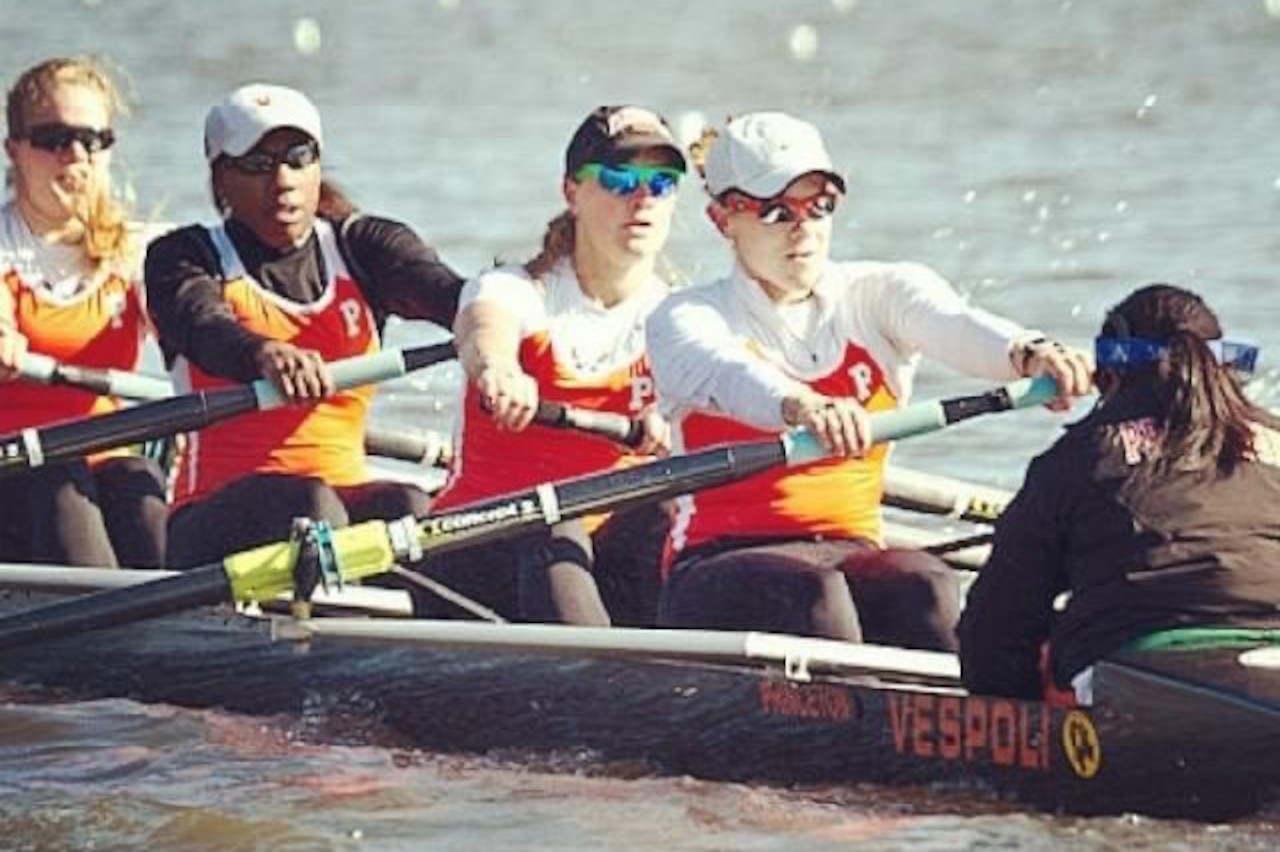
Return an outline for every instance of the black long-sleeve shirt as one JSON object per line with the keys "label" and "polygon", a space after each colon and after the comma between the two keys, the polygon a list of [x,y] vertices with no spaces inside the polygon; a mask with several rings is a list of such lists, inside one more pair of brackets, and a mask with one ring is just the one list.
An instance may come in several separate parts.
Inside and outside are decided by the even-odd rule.
{"label": "black long-sleeve shirt", "polygon": [[[148,305],[167,363],[180,353],[207,373],[239,381],[249,381],[260,377],[254,358],[264,338],[239,325],[222,295],[222,272],[216,249],[204,226],[189,226],[165,235],[150,245],[144,262]],[[381,326],[388,315],[428,320],[447,328],[452,327],[464,278],[452,270],[408,226],[388,219],[361,215],[343,223],[332,222],[350,270]],[[317,300],[323,293],[328,277],[315,231],[302,246],[280,251],[263,243],[247,228],[232,219],[227,221],[227,232],[249,275],[264,288],[292,301],[305,304]]]}
{"label": "black long-sleeve shirt", "polygon": [[[1242,462],[1226,476],[1213,468],[1148,478],[1133,478],[1133,455],[1146,437],[1142,415],[1156,409],[1139,400],[1136,405],[1109,404],[1073,427],[1029,467],[1024,486],[998,522],[992,555],[969,593],[960,632],[963,681],[971,691],[1034,699],[1042,695],[1038,666],[1041,644],[1048,639],[1055,684],[1065,688],[1076,673],[1144,635],[1172,628],[1202,625],[1280,627],[1280,457],[1280,435],[1260,425],[1256,459]],[[1071,592],[1064,612],[1054,613],[1053,600],[1062,592]]]}

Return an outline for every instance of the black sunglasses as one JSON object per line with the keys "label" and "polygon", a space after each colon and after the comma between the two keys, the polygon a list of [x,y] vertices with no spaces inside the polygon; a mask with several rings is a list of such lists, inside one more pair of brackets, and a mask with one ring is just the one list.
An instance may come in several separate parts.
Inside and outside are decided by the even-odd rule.
{"label": "black sunglasses", "polygon": [[25,137],[33,147],[50,152],[62,152],[68,150],[78,141],[88,154],[94,154],[111,148],[115,141],[114,131],[110,128],[97,129],[85,126],[70,125],[62,123],[45,123],[32,126],[27,130]]}
{"label": "black sunglasses", "polygon": [[294,170],[300,170],[318,162],[320,157],[319,146],[313,139],[290,146],[279,152],[273,152],[256,150],[239,157],[228,156],[227,160],[230,165],[245,173],[259,175],[271,173],[283,164]]}

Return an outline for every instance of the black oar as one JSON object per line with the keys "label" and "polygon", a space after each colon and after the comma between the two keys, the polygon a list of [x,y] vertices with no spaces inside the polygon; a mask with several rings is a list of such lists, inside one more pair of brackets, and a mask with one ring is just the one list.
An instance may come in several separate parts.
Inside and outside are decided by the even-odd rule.
{"label": "black oar", "polygon": [[[574,429],[603,437],[634,449],[644,440],[643,424],[622,414],[583,409],[555,402],[543,400],[539,404],[533,419],[535,423],[558,428]],[[430,466],[447,467],[452,458],[452,447],[449,439],[437,433],[416,431],[376,426],[366,428],[365,448],[371,455]]]}
{"label": "black oar", "polygon": [[[392,522],[372,521],[332,532],[331,550],[343,578],[356,579],[383,573],[398,561],[417,561],[427,552],[443,552],[510,537],[576,517],[648,503],[739,480],[776,466],[802,464],[824,457],[813,435],[795,431],[780,438],[710,449],[632,467],[538,486],[529,490],[419,519],[407,518]],[[119,625],[191,607],[228,601],[258,601],[292,589],[297,542],[280,542],[246,551],[183,574],[134,587],[93,594],[0,620],[0,649],[79,632]],[[936,430],[966,418],[1048,402],[1058,393],[1052,379],[1024,380],[983,394],[915,404],[900,410],[871,415],[871,431],[874,441],[888,441]]]}
{"label": "black oar", "polygon": [[[37,467],[50,462],[65,460],[201,428],[239,414],[282,406],[285,400],[268,381],[259,380],[249,385],[194,393],[153,401],[92,418],[29,429],[0,437],[0,476]],[[336,387],[342,389],[388,380],[455,356],[452,342],[409,349],[389,349],[376,353],[335,362],[330,365]]]}
{"label": "black oar", "polygon": [[[18,367],[19,377],[24,380],[42,384],[71,386],[94,393],[141,401],[167,399],[173,396],[172,383],[164,378],[128,371],[85,367],[63,363],[44,355],[28,352],[23,355]],[[365,449],[370,454],[432,466],[447,466],[452,453],[448,438],[432,433],[422,433],[369,427],[365,437]]]}

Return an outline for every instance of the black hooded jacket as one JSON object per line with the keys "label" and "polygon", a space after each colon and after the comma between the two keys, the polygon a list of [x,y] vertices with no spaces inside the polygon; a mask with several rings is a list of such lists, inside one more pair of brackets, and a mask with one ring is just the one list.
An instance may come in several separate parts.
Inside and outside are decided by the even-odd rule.
{"label": "black hooded jacket", "polygon": [[[1224,475],[1217,470],[1177,471],[1161,476],[1134,476],[1144,442],[1155,438],[1155,422],[1145,415],[1156,408],[1147,400],[1133,399],[1100,407],[1073,427],[1029,467],[1024,485],[998,523],[992,555],[970,592],[960,627],[962,676],[970,691],[1036,699],[1042,694],[1038,664],[1041,646],[1048,639],[1054,683],[1065,688],[1076,673],[1139,637],[1165,629],[1202,624],[1280,628],[1280,433],[1260,425],[1256,428],[1255,457]],[[1054,612],[1055,597],[1070,592],[1065,611]]]}

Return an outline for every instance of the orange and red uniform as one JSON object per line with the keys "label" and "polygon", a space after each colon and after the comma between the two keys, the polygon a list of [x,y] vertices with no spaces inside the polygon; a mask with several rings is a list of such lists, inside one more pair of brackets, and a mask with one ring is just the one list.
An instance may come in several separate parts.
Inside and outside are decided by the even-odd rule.
{"label": "orange and red uniform", "polygon": [[[661,406],[672,416],[676,448],[686,451],[777,434],[784,429],[781,401],[805,387],[827,396],[856,398],[869,412],[891,409],[908,402],[919,357],[922,353],[969,374],[1003,381],[1017,377],[1008,355],[1013,343],[1033,334],[1013,323],[971,307],[937,274],[919,264],[830,263],[811,298],[794,307],[775,304],[740,267],[730,277],[676,294],[655,312],[649,323],[648,346]],[[863,458],[830,459],[797,468],[766,472],[736,484],[680,498],[670,541],[673,555],[714,539],[824,538],[881,541],[880,499],[888,447],[880,446]]]}
{"label": "orange and red uniform", "polygon": [[[145,327],[141,288],[127,276],[113,272],[89,274],[80,269],[81,247],[50,245],[32,234],[13,204],[0,208],[0,286],[6,290],[13,309],[12,323],[27,340],[28,350],[75,366],[135,370],[139,361]],[[22,381],[0,384],[0,433],[104,413],[120,406],[118,400],[68,386],[41,386]]]}
{"label": "orange and red uniform", "polygon": [[[313,476],[338,487],[368,481],[363,443],[365,423],[373,393],[371,386],[339,392],[310,407],[286,407],[247,415],[192,434],[179,461],[174,501],[179,506],[250,473],[279,473]],[[263,288],[245,272],[244,265],[222,226],[208,229],[224,272],[223,297],[238,323],[252,333],[319,352],[327,361],[378,351],[379,336],[374,314],[341,255],[333,228],[327,221],[317,220],[315,228],[328,277],[322,295],[312,303],[297,303]],[[230,380],[208,374],[180,355],[173,364],[175,384],[182,390],[206,390],[231,385]]]}
{"label": "orange and red uniform", "polygon": [[[540,398],[584,408],[634,416],[653,401],[653,384],[644,350],[644,321],[668,290],[660,279],[618,304],[606,308],[584,295],[570,263],[563,261],[537,282],[518,267],[494,269],[464,287],[462,305],[475,300],[497,299],[519,319],[521,339],[518,354],[520,367],[537,381]],[[538,483],[602,471],[636,462],[638,457],[606,439],[534,424],[519,432],[502,431],[480,406],[476,389],[470,384],[464,389],[457,434],[458,454],[447,484],[435,506],[443,509],[534,486]]]}

